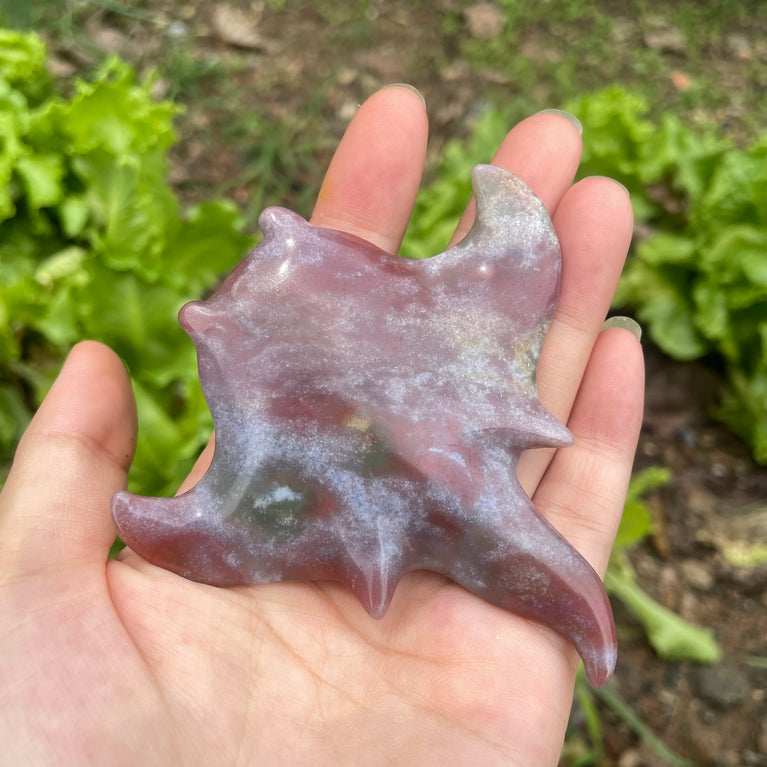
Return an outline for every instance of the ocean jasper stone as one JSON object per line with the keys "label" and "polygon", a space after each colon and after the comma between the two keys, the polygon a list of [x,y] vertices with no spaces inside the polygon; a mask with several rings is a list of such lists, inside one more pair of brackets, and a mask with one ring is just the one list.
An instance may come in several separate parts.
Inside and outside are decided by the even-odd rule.
{"label": "ocean jasper stone", "polygon": [[572,435],[538,402],[535,369],[560,288],[560,248],[544,205],[518,177],[496,166],[480,165],[472,172],[477,210],[475,226],[462,242],[429,260],[410,260],[389,254],[353,235],[313,226],[291,211],[269,207],[260,218],[264,239],[208,300],[189,303],[180,312],[180,322],[196,344],[201,384],[213,417],[217,439],[211,467],[194,488],[174,498],[147,498],[120,491],[113,497],[112,512],[123,541],[148,561],[192,579],[217,586],[328,579],[344,582],[373,617],[382,617],[403,574],[422,568],[440,573],[493,604],[550,627],[575,644],[592,685],[605,684],[617,660],[611,608],[599,577],[578,552],[541,516],[518,482],[515,466],[525,448],[570,445]]}

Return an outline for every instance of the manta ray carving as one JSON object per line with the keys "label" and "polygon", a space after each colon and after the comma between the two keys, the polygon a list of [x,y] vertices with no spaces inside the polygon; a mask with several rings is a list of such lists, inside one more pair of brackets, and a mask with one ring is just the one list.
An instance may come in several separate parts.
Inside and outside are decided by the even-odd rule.
{"label": "manta ray carving", "polygon": [[477,221],[463,242],[430,259],[416,261],[393,256],[354,236],[313,226],[289,210],[269,207],[260,218],[264,239],[208,300],[185,305],[179,319],[197,346],[200,380],[215,423],[216,445],[211,466],[195,488],[174,498],[147,498],[119,492],[111,508],[122,539],[145,559],[189,578],[214,585],[258,584],[287,580],[336,580],[345,583],[374,618],[384,615],[400,577],[418,568],[439,572],[493,604],[551,627],[575,644],[592,685],[604,685],[614,669],[617,649],[611,610],[599,577],[577,551],[540,515],[517,481],[516,464],[524,448],[570,445],[572,435],[537,400],[535,366],[559,293],[561,252],[545,207],[515,175],[487,164],[473,169]]}

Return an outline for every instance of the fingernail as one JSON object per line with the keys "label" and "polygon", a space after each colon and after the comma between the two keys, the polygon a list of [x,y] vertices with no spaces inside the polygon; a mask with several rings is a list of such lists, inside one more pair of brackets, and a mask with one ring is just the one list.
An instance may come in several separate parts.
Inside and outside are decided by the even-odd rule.
{"label": "fingernail", "polygon": [[642,331],[641,326],[632,318],[625,316],[614,316],[609,318],[603,323],[602,330],[605,330],[611,328],[622,328],[627,330],[633,334],[637,339],[641,341]]}
{"label": "fingernail", "polygon": [[583,133],[583,127],[580,121],[573,115],[565,110],[557,109],[545,109],[539,111],[538,114],[547,114],[556,115],[568,120],[571,124],[575,126],[581,136]]}
{"label": "fingernail", "polygon": [[626,194],[627,196],[631,196],[629,191],[627,187],[620,182],[613,178],[608,176],[596,175],[589,178],[599,178],[608,180],[620,187]]}
{"label": "fingernail", "polygon": [[400,88],[405,89],[416,95],[421,101],[424,106],[426,105],[425,99],[422,93],[416,88],[408,83],[392,83],[384,87],[389,88]]}

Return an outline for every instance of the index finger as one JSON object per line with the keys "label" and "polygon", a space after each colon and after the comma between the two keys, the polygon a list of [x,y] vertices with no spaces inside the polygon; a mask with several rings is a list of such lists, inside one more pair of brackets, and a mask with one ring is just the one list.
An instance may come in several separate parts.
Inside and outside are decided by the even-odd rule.
{"label": "index finger", "polygon": [[396,85],[379,90],[363,104],[350,123],[336,151],[325,176],[311,220],[314,225],[341,230],[356,235],[394,255],[398,250],[407,226],[419,187],[425,159],[428,130],[428,122],[422,96],[410,86]]}
{"label": "index finger", "polygon": [[[580,123],[571,116],[558,110],[545,110],[523,120],[509,131],[492,159],[493,164],[511,171],[526,183],[545,205],[549,215],[553,215],[562,196],[572,183],[580,161],[582,145]],[[475,210],[473,198],[469,203],[456,229],[450,244],[460,241],[467,234],[473,223]]]}

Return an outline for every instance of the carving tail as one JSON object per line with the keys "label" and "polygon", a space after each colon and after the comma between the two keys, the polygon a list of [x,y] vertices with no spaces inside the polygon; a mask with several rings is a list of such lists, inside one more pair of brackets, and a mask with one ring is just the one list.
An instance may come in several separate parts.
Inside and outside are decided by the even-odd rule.
{"label": "carving tail", "polygon": [[476,529],[465,533],[448,575],[465,587],[493,604],[549,627],[571,642],[582,658],[588,680],[595,687],[602,687],[613,674],[617,658],[617,644],[611,607],[601,579],[589,564],[537,511],[529,499],[524,499],[526,503],[512,513],[511,518],[488,534],[487,523],[481,522],[482,514],[477,518]]}
{"label": "carving tail", "polygon": [[250,572],[237,558],[237,541],[233,540],[231,532],[203,513],[197,493],[193,489],[182,495],[172,498],[150,498],[121,491],[114,495],[111,504],[111,511],[121,539],[134,551],[148,561],[192,580],[222,586],[250,582]]}

